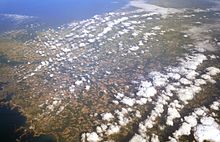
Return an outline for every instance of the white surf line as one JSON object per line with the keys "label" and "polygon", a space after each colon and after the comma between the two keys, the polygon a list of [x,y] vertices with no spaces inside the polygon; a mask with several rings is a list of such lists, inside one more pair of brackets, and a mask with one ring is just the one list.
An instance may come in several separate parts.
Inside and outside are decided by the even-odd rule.
{"label": "white surf line", "polygon": [[24,15],[12,14],[0,14],[0,16],[2,16],[9,19],[13,20],[17,22],[21,22],[25,20],[36,18],[37,17]]}

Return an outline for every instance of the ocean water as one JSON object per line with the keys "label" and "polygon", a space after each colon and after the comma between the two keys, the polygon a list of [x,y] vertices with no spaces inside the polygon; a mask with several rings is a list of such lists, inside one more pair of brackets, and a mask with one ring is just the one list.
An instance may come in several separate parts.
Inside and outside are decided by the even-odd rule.
{"label": "ocean water", "polygon": [[41,1],[37,0],[1,0],[0,3],[0,14],[13,14],[22,15],[33,16],[41,21],[50,25],[58,25],[65,24],[72,21],[76,20],[80,20],[89,18],[97,14],[101,14],[106,12],[110,12],[118,9],[126,5],[129,1],[130,0],[45,0]]}
{"label": "ocean water", "polygon": [[0,138],[2,142],[14,142],[17,137],[18,137],[16,133],[15,132],[16,129],[25,124],[26,118],[22,116],[19,112],[13,109],[12,109],[8,106],[2,106],[1,104],[0,109]]}

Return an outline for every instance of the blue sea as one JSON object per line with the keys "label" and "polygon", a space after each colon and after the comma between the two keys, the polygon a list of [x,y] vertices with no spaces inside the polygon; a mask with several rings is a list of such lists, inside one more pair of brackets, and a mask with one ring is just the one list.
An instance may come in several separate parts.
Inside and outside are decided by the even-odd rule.
{"label": "blue sea", "polygon": [[56,25],[56,26],[68,23],[69,22],[76,20],[80,20],[89,18],[97,14],[100,14],[113,11],[118,9],[126,5],[129,1],[130,0],[0,0],[0,14],[13,14],[22,15],[33,16],[39,19],[40,21],[52,26]]}

